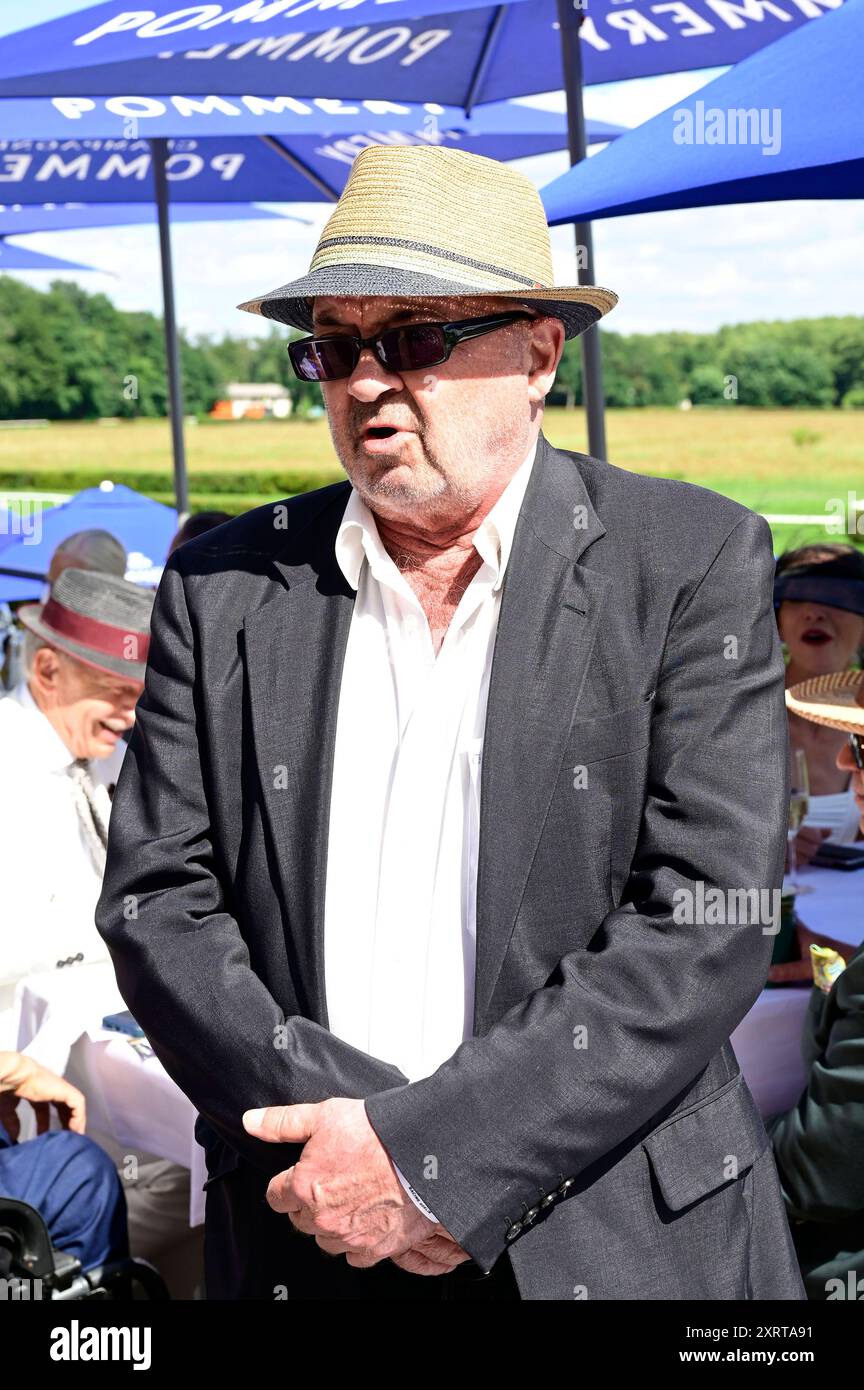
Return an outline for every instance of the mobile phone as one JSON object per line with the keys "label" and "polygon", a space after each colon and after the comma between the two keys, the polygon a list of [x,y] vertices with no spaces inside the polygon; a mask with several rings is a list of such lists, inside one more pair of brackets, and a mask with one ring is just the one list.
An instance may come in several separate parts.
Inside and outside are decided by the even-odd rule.
{"label": "mobile phone", "polygon": [[125,1010],[104,1016],[102,1023],[103,1028],[125,1034],[135,1038],[144,1038],[145,1034],[132,1015],[130,1011]]}
{"label": "mobile phone", "polygon": [[817,867],[824,867],[851,871],[864,867],[864,845],[848,844],[825,841],[810,860],[811,864]]}

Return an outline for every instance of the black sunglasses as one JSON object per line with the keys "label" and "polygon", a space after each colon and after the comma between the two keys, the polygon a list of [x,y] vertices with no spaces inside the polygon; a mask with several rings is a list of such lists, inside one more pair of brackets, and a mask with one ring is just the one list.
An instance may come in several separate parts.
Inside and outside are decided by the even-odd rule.
{"label": "black sunglasses", "polygon": [[486,334],[520,319],[532,319],[530,313],[512,312],[441,324],[420,323],[389,329],[369,338],[348,334],[314,336],[288,343],[288,351],[294,372],[303,381],[321,381],[347,378],[354,370],[365,347],[372,348],[382,366],[397,373],[428,368],[443,363],[460,342]]}
{"label": "black sunglasses", "polygon": [[850,733],[849,738],[852,749],[854,761],[858,770],[864,772],[864,736]]}

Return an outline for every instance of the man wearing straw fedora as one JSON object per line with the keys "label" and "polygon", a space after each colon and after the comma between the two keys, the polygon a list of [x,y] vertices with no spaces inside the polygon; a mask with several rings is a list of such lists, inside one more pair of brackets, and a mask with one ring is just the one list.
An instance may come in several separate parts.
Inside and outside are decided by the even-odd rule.
{"label": "man wearing straw fedora", "polygon": [[679,482],[641,477],[548,444],[540,429],[562,347],[615,305],[607,289],[554,286],[547,225],[534,186],[506,166],[461,152],[389,146],[362,151],[305,276],[240,306],[309,334],[289,347],[296,374],[321,384],[334,444],[349,480],[251,512],[181,549],[169,562],[157,597],[146,687],[118,792],[98,925],[110,946],[122,992],[167,1069],[197,1105],[208,1159],[207,1273],[210,1298],[799,1299],[803,1296],[767,1136],[727,1039],[763,988],[776,926],[723,913],[699,920],[706,887],[759,894],[782,881],[786,812],[783,664],[772,611],[770,534],[763,520],[731,501]]}

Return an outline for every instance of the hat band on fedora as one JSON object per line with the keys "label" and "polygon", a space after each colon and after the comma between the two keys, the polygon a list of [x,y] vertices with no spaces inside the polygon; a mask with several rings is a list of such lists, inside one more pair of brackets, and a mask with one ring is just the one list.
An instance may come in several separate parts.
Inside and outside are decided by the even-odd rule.
{"label": "hat band on fedora", "polygon": [[545,284],[515,271],[475,259],[432,244],[408,239],[360,234],[356,236],[346,235],[326,238],[319,242],[309,270],[313,271],[322,266],[340,262],[344,257],[329,253],[331,248],[349,246],[356,249],[349,259],[356,264],[357,259],[356,248],[383,248],[388,251],[395,249],[416,253],[409,257],[384,258],[379,250],[374,256],[373,264],[399,265],[407,269],[432,270],[436,261],[444,262],[439,273],[459,267],[487,276],[497,277],[508,282],[508,287],[533,288],[548,288]]}
{"label": "hat band on fedora", "polygon": [[[150,638],[149,633],[142,633],[114,626],[75,612],[60,603],[53,597],[47,600],[43,607],[41,616],[42,624],[57,634],[86,646],[102,655],[132,662],[147,662]],[[134,639],[134,653],[129,652],[130,639]]]}

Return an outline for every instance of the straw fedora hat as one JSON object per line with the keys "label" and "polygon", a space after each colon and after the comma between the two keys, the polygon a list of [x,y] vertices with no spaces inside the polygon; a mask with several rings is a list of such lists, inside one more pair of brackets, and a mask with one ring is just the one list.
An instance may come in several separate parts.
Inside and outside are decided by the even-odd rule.
{"label": "straw fedora hat", "polygon": [[22,605],[17,615],[23,625],[49,645],[92,667],[129,680],[143,681],[148,653],[150,620],[154,594],[114,574],[70,568],[58,575],[46,602]]}
{"label": "straw fedora hat", "polygon": [[613,291],[593,286],[554,286],[549,231],[539,193],[526,177],[498,161],[459,150],[427,146],[376,145],[365,148],[356,157],[343,193],[324,229],[307,274],[236,307],[312,332],[312,301],[316,295],[404,297],[504,296],[562,320],[568,339],[577,336],[611,310],[618,301]]}
{"label": "straw fedora hat", "polygon": [[785,691],[787,709],[812,722],[864,736],[864,671],[847,670],[822,675],[796,684]]}

